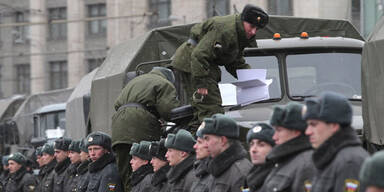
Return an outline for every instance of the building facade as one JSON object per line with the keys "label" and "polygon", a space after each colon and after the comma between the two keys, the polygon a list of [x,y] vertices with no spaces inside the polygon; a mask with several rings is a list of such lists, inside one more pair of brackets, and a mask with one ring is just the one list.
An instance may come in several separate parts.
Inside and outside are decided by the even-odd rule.
{"label": "building facade", "polygon": [[194,23],[213,16],[237,13],[241,12],[245,4],[250,3],[261,7],[271,14],[306,17],[346,19],[352,21],[359,30],[360,26],[360,0],[341,0],[337,1],[327,0],[195,0],[3,0],[0,4],[0,98],[18,94],[32,94],[60,88],[74,87],[84,75],[100,65],[106,57],[109,48],[129,39],[134,38],[156,27]]}

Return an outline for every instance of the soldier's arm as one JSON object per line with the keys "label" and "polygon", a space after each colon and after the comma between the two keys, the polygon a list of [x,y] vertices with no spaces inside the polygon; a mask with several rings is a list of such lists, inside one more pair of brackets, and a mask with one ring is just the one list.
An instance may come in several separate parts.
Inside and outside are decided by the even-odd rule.
{"label": "soldier's arm", "polygon": [[332,191],[336,192],[341,191],[348,191],[350,190],[347,190],[348,188],[352,190],[349,191],[359,191],[358,190],[361,191],[366,191],[360,188],[363,187],[360,185],[359,178],[359,173],[361,165],[361,162],[359,162],[351,160],[351,161],[344,162],[341,166],[337,168],[337,174],[335,178],[336,178],[335,185],[333,188],[334,190]]}
{"label": "soldier's arm", "polygon": [[220,40],[220,34],[214,29],[210,30],[212,31],[207,32],[204,36],[199,42],[194,49],[191,55],[191,69],[192,79],[197,86],[197,88],[206,88],[206,79],[208,78],[210,65],[215,59],[217,57],[217,53],[215,50],[215,45],[221,43]]}
{"label": "soldier's arm", "polygon": [[176,89],[175,88],[171,83],[165,82],[165,83],[158,86],[156,86],[156,94],[157,92],[156,98],[156,102],[155,106],[157,111],[163,119],[169,121],[170,119],[170,112],[172,109],[180,106],[180,102],[177,97]]}
{"label": "soldier's arm", "polygon": [[110,173],[102,177],[101,178],[100,184],[99,187],[98,192],[107,192],[111,191],[116,192],[123,192],[123,189],[121,181],[119,174],[110,172]]}

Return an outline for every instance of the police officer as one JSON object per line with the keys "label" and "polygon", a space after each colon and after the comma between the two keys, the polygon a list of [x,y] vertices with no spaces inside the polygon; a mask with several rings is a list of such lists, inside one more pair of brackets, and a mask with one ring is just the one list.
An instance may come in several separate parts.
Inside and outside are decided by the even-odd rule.
{"label": "police officer", "polygon": [[[233,15],[217,17],[213,17],[202,23],[197,24],[193,26],[190,32],[190,39],[179,47],[175,54],[171,65],[182,81],[183,85],[188,97],[196,96],[193,100],[192,104],[197,110],[196,116],[200,122],[206,117],[210,117],[216,113],[223,113],[224,111],[221,105],[222,104],[218,83],[221,79],[221,72],[218,66],[225,66],[226,70],[237,78],[236,69],[247,69],[251,67],[243,59],[243,52],[244,48],[250,46],[253,42],[255,45],[255,37],[256,31],[266,26],[268,22],[268,16],[261,8],[251,5],[246,5],[241,15]],[[201,99],[201,97],[196,95],[202,95],[204,98],[200,101],[197,97]]]}
{"label": "police officer", "polygon": [[68,158],[69,157],[71,163],[66,170],[66,178],[67,178],[64,182],[64,192],[69,192],[76,191],[76,188],[78,180],[76,177],[77,173],[77,169],[81,162],[80,159],[80,141],[77,141],[73,140],[69,146],[68,148],[69,152]]}
{"label": "police officer", "polygon": [[88,149],[85,145],[85,139],[86,138],[82,139],[79,145],[80,151],[80,160],[81,162],[77,169],[77,173],[75,181],[76,180],[77,180],[76,191],[80,192],[84,192],[88,189],[87,188],[89,181],[89,177],[88,166],[91,161],[89,159]]}
{"label": "police officer", "polygon": [[66,174],[66,170],[69,166],[71,163],[70,159],[68,158],[69,152],[69,145],[72,143],[71,139],[67,138],[60,138],[56,140],[55,141],[54,146],[55,154],[55,158],[57,162],[55,169],[53,191],[56,192],[62,192],[64,188],[64,181],[68,179],[68,175]]}
{"label": "police officer", "polygon": [[10,156],[6,155],[2,157],[2,162],[3,170],[0,176],[0,192],[4,191],[6,183],[8,180],[9,174],[9,170],[8,157]]}
{"label": "police officer", "polygon": [[54,181],[54,173],[55,175],[54,169],[56,166],[57,162],[54,155],[55,152],[52,144],[47,143],[43,145],[42,150],[41,148],[42,154],[41,161],[43,165],[39,173],[40,178],[41,178],[40,182],[38,186],[38,190],[36,191],[43,192],[51,192],[53,191]]}
{"label": "police officer", "polygon": [[151,141],[155,140],[159,140],[162,133],[159,118],[169,121],[171,108],[172,109],[179,106],[175,88],[173,84],[174,78],[172,71],[163,67],[155,67],[152,71],[147,74],[139,76],[128,82],[120,94],[115,103],[116,112],[112,118],[112,145],[113,149],[116,153],[120,174],[123,180],[126,190],[129,191],[130,177],[132,171],[129,163],[131,158],[129,152],[132,143],[136,142],[137,143],[143,140]]}
{"label": "police officer", "polygon": [[170,192],[183,191],[189,191],[193,182],[196,178],[193,172],[193,164],[195,160],[193,145],[195,144],[195,140],[191,134],[191,133],[181,128],[176,134],[168,134],[165,142],[165,146],[167,149],[166,157],[171,167],[167,175],[168,181],[168,191]]}
{"label": "police officer", "polygon": [[208,165],[210,161],[209,157],[210,155],[207,147],[204,143],[204,141],[202,133],[202,129],[198,129],[196,133],[197,139],[197,141],[193,147],[194,147],[196,155],[196,160],[194,164],[194,172],[197,179],[197,180],[194,181],[192,185],[191,192],[208,192],[210,186],[212,182],[213,178],[209,173],[207,169],[208,169]]}
{"label": "police officer", "polygon": [[10,173],[8,181],[5,187],[5,192],[31,192],[35,191],[37,184],[37,182],[33,175],[27,172],[26,167],[25,169],[26,158],[25,156],[18,152],[10,155],[8,159],[9,169],[9,173]]}
{"label": "police officer", "polygon": [[352,118],[352,108],[347,98],[339,94],[330,92],[325,92],[319,98],[309,99],[306,100],[306,108],[304,117],[307,121],[308,127],[305,133],[310,137],[310,142],[315,150],[312,159],[317,170],[315,177],[312,183],[312,192],[337,192],[346,190],[353,191],[364,191],[364,187],[360,185],[359,178],[359,171],[364,160],[369,154],[361,147],[361,143],[354,130],[351,126]]}
{"label": "police officer", "polygon": [[86,146],[92,162],[89,165],[89,182],[87,188],[87,192],[107,192],[105,191],[123,192],[124,191],[121,179],[118,173],[118,170],[115,158],[111,151],[111,140],[110,136],[102,132],[97,131],[92,133],[87,136],[86,141]]}
{"label": "police officer", "polygon": [[167,148],[165,148],[165,139],[160,139],[160,141],[157,141],[151,142],[150,149],[150,153],[152,158],[150,162],[153,168],[154,173],[151,182],[152,187],[153,185],[152,192],[166,192],[168,188],[167,181],[167,174],[170,168],[170,167],[167,160],[165,156],[167,151]]}
{"label": "police officer", "polygon": [[249,146],[249,152],[251,161],[253,165],[252,169],[250,171],[247,176],[247,184],[251,192],[258,191],[264,182],[266,178],[270,172],[274,164],[270,162],[266,162],[266,157],[270,152],[275,145],[273,138],[274,132],[273,128],[269,124],[263,123],[259,123],[253,128],[248,131],[246,138],[246,140]]}
{"label": "police officer", "polygon": [[292,102],[285,106],[279,106],[275,107],[270,121],[271,125],[275,127],[275,132],[273,136],[276,145],[267,156],[267,161],[270,161],[275,165],[268,175],[261,188],[260,191],[294,191],[296,192],[305,191],[304,184],[310,182],[315,170],[314,166],[312,163],[311,159],[313,151],[307,136],[304,133],[307,126],[305,121],[302,118],[302,111],[303,105],[293,102]]}
{"label": "police officer", "polygon": [[132,188],[131,191],[133,192],[148,191],[154,190],[152,188],[151,181],[153,174],[153,168],[150,163],[151,157],[149,152],[149,148],[151,143],[147,141],[142,141],[139,143],[133,143],[132,148],[131,146],[130,154],[132,158],[130,162],[133,172],[131,178],[131,184]]}
{"label": "police officer", "polygon": [[360,172],[360,178],[361,182],[365,187],[366,185],[366,191],[364,192],[384,192],[384,151],[380,151],[375,153],[372,157],[366,159],[363,164],[362,168]]}
{"label": "police officer", "polygon": [[205,143],[212,158],[211,162],[209,163],[208,170],[210,174],[214,177],[212,183],[209,188],[209,191],[234,192],[240,191],[244,188],[247,174],[252,166],[251,162],[246,157],[247,153],[239,141],[239,137],[240,131],[236,121],[222,114],[216,114],[209,118],[205,118],[201,125],[202,133]]}

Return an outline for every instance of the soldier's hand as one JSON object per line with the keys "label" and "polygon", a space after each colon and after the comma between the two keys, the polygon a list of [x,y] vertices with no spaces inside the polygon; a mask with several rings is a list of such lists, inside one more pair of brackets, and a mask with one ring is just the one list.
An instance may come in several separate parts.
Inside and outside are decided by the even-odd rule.
{"label": "soldier's hand", "polygon": [[198,88],[197,91],[198,94],[204,95],[208,95],[208,89],[206,88]]}

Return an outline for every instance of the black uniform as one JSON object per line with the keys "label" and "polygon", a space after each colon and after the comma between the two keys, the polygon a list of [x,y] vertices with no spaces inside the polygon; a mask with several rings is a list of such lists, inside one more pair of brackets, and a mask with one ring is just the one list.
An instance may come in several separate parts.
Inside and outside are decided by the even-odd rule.
{"label": "black uniform", "polygon": [[153,187],[151,192],[167,192],[168,187],[167,178],[167,174],[170,169],[170,166],[168,165],[164,165],[166,166],[161,167],[158,171],[154,173],[151,182],[151,184]]}
{"label": "black uniform", "polygon": [[266,162],[266,163],[258,165],[254,165],[250,171],[247,176],[247,185],[249,189],[250,192],[255,192],[259,190],[262,186],[264,182],[268,175],[271,171],[274,166],[275,165],[271,162]]}
{"label": "black uniform", "polygon": [[66,178],[67,178],[64,182],[64,187],[63,191],[65,192],[69,192],[76,191],[77,181],[78,183],[77,177],[76,179],[77,172],[77,168],[80,164],[80,162],[74,164],[70,164],[68,168],[66,170]]}
{"label": "black uniform", "polygon": [[197,180],[194,181],[191,188],[191,192],[208,192],[209,186],[211,185],[213,178],[210,174],[209,176],[208,169],[207,171],[210,158],[206,158],[204,159],[195,161],[194,166],[194,173],[197,179]]}
{"label": "black uniform", "polygon": [[6,170],[2,172],[0,176],[0,192],[3,192],[5,188],[6,184],[8,180],[9,175],[9,171],[7,170]]}
{"label": "black uniform", "polygon": [[58,162],[54,159],[49,163],[47,164],[42,167],[39,174],[42,177],[38,186],[38,190],[36,191],[43,192],[51,192],[53,191],[54,181],[54,169],[57,163]]}
{"label": "black uniform", "polygon": [[5,188],[5,192],[33,192],[35,191],[37,186],[37,182],[34,176],[27,172],[26,168],[23,165],[18,171],[14,173],[9,175],[9,179],[8,180]]}
{"label": "black uniform", "polygon": [[131,178],[131,185],[132,187],[131,192],[138,192],[147,191],[151,191],[153,187],[152,188],[151,182],[153,175],[153,167],[149,164],[142,166],[132,173]]}
{"label": "black uniform", "polygon": [[168,179],[168,191],[171,192],[185,191],[189,191],[191,187],[193,182],[196,178],[193,172],[193,164],[195,160],[195,155],[189,155],[189,156],[178,164],[174,166],[173,165],[167,175]]}
{"label": "black uniform", "polygon": [[66,169],[69,167],[70,163],[70,159],[68,158],[61,162],[58,162],[55,168],[54,178],[54,182],[53,191],[56,192],[63,192],[64,188],[64,181],[68,179],[68,177],[66,173]]}
{"label": "black uniform", "polygon": [[88,189],[87,188],[89,181],[89,177],[88,166],[90,163],[90,161],[84,161],[78,166],[77,170],[76,181],[77,179],[76,191],[79,192],[84,192]]}
{"label": "black uniform", "polygon": [[121,179],[118,173],[119,173],[118,170],[115,158],[112,153],[109,153],[105,154],[97,160],[96,161],[89,164],[89,181],[86,192],[104,192],[109,191],[120,192],[124,191]]}

